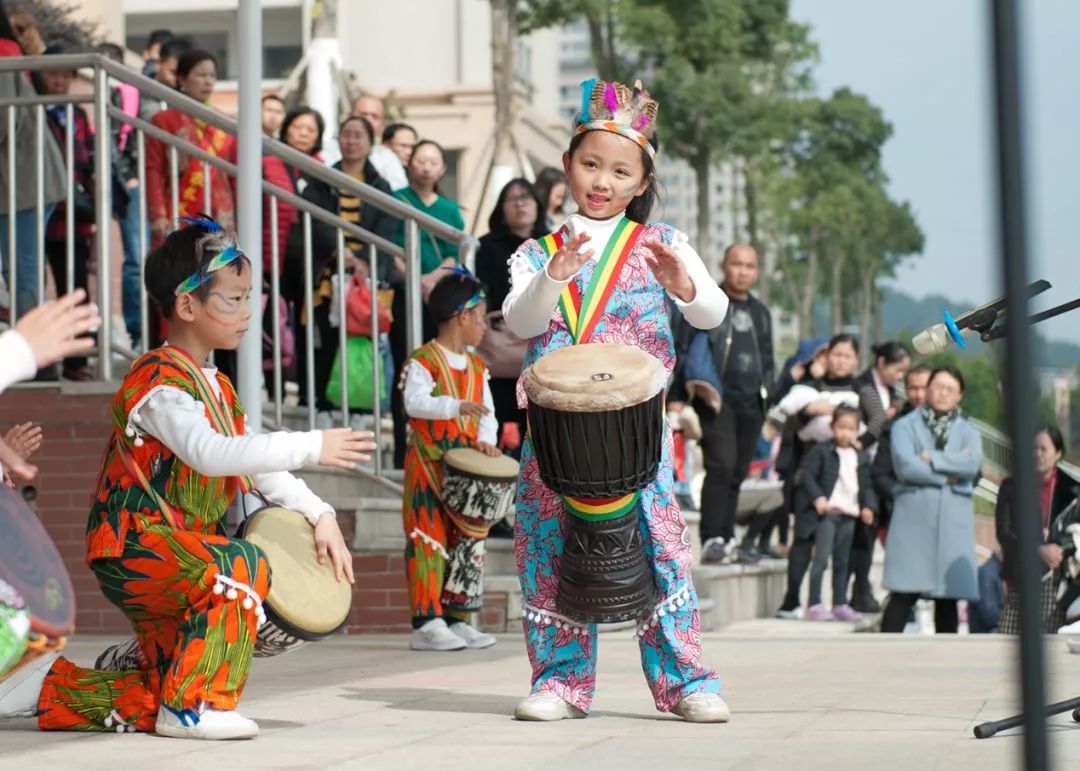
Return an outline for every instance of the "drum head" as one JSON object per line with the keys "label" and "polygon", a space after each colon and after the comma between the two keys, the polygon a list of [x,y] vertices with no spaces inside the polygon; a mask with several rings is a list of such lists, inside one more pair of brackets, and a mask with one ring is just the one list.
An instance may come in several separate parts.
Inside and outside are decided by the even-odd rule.
{"label": "drum head", "polygon": [[546,408],[566,412],[596,412],[620,410],[648,401],[662,391],[667,381],[667,374],[659,360],[643,350],[620,344],[587,344],[571,346],[546,354],[523,374],[522,383],[530,402]]}
{"label": "drum head", "polygon": [[12,586],[24,600],[30,613],[32,630],[48,637],[63,637],[73,633],[75,616],[74,592],[68,572],[59,553],[38,517],[15,492],[0,484],[0,578]]}
{"label": "drum head", "polygon": [[274,615],[292,629],[286,630],[305,639],[317,639],[336,632],[346,621],[352,602],[352,585],[345,580],[337,582],[329,559],[324,566],[317,563],[313,527],[303,515],[293,510],[271,507],[257,511],[242,524],[238,536],[260,547],[267,557],[271,570],[271,587],[267,600]]}
{"label": "drum head", "polygon": [[450,468],[469,476],[477,477],[494,480],[516,480],[519,474],[519,463],[510,457],[505,455],[493,457],[487,455],[473,448],[454,448],[446,452],[443,457],[444,463]]}

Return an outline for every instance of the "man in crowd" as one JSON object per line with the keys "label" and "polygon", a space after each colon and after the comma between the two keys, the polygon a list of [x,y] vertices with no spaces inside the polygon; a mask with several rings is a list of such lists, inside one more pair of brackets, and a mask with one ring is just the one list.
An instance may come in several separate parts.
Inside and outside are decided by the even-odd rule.
{"label": "man in crowd", "polygon": [[161,48],[167,43],[173,39],[173,34],[170,30],[164,29],[156,29],[151,32],[145,49],[143,53],[144,64],[143,73],[146,77],[157,78],[157,69],[161,56]]}
{"label": "man in crowd", "polygon": [[[372,149],[369,159],[377,171],[389,184],[392,190],[397,190],[408,186],[408,181],[404,167],[398,155],[389,147],[384,144],[380,144]],[[353,106],[352,115],[365,118],[373,127],[375,136],[381,139],[386,129],[386,116],[385,105],[381,99],[371,95],[364,95],[357,99]]]}
{"label": "man in crowd", "polygon": [[414,148],[418,141],[418,134],[412,126],[404,123],[392,123],[386,127],[382,135],[382,145],[390,149],[398,158],[403,166],[407,166],[410,157]]}
{"label": "man in crowd", "polygon": [[261,120],[263,133],[274,138],[278,138],[278,134],[286,114],[286,106],[284,101],[279,97],[273,94],[268,94],[262,98]]}
{"label": "man in crowd", "polygon": [[[702,562],[723,563],[738,559],[754,562],[758,556],[749,549],[740,549],[735,539],[735,522],[740,486],[746,477],[760,434],[775,367],[773,352],[771,315],[767,307],[750,293],[759,275],[757,252],[747,244],[733,244],[725,252],[721,267],[724,278],[721,286],[730,299],[730,309],[724,322],[712,331],[697,333],[680,318],[676,322],[676,342],[681,360],[673,393],[689,397],[700,420],[702,437],[700,441],[705,471],[701,500]],[[696,390],[695,384],[708,383],[705,391]],[[692,370],[709,370],[701,377]]]}

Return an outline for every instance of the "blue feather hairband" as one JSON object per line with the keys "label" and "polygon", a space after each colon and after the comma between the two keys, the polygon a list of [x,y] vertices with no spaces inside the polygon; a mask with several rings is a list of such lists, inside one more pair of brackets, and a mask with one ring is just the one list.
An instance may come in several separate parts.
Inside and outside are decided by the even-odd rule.
{"label": "blue feather hairband", "polygon": [[[175,290],[176,296],[194,291],[212,279],[214,273],[244,255],[235,242],[230,242],[220,252],[203,267],[184,280]],[[200,227],[207,231],[207,239],[222,240],[225,236],[224,228],[212,218],[203,214],[196,216],[182,216],[179,220],[186,225]]]}
{"label": "blue feather hairband", "polygon": [[486,295],[482,286],[478,278],[474,275],[465,267],[461,265],[456,265],[452,266],[441,266],[440,269],[448,272],[449,274],[465,278],[474,283],[477,287],[476,293],[465,302],[460,305],[455,309],[455,313],[460,313],[474,308],[486,299]]}

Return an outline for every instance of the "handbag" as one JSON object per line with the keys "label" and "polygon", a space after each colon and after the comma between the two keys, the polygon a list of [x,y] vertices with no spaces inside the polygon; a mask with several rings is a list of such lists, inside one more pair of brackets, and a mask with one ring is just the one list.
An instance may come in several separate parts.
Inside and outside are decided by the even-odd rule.
{"label": "handbag", "polygon": [[[357,336],[349,336],[344,349],[339,349],[335,357],[326,391],[326,399],[339,408],[342,404],[341,375],[343,366],[347,367],[348,379],[348,409],[373,411],[374,403],[374,358],[377,354],[369,337]],[[384,373],[380,373],[380,402],[388,397],[388,376]]]}
{"label": "handbag", "polygon": [[[358,274],[353,274],[346,298],[346,326],[347,334],[351,336],[356,335],[370,336],[372,330],[371,291],[367,281]],[[378,333],[385,333],[389,331],[391,320],[390,310],[384,306],[379,297],[378,301]]]}
{"label": "handbag", "polygon": [[477,352],[487,365],[492,378],[515,379],[519,377],[523,367],[529,340],[518,337],[507,327],[501,311],[494,311],[487,315],[488,325]]}

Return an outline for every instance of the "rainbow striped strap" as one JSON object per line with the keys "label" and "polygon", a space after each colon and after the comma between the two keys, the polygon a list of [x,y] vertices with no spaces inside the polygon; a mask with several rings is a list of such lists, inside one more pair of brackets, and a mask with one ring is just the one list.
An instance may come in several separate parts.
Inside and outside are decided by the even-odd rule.
{"label": "rainbow striped strap", "polygon": [[591,131],[602,130],[621,135],[636,143],[654,160],[656,156],[656,149],[644,135],[629,125],[610,120],[591,120],[578,126],[576,133],[581,134]]}
{"label": "rainbow striped strap", "polygon": [[594,522],[617,519],[629,514],[636,506],[640,498],[640,490],[626,495],[601,499],[585,499],[568,496],[561,496],[567,512],[581,520]]}
{"label": "rainbow striped strap", "polygon": [[[575,343],[586,343],[597,325],[618,280],[620,274],[645,227],[624,217],[618,224],[596,266],[584,296],[576,279],[570,281],[560,296],[559,303],[560,309]],[[541,238],[539,242],[549,260],[565,241],[564,231]]]}

